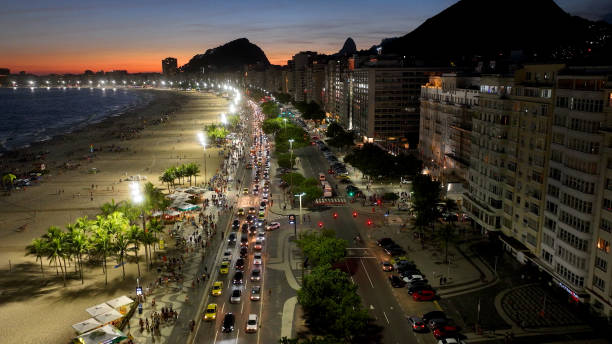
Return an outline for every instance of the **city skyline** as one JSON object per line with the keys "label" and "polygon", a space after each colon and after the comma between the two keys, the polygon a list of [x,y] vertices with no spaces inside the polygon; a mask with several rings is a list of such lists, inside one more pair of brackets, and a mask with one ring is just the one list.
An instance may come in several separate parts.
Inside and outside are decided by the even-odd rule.
{"label": "city skyline", "polygon": [[[423,4],[416,1],[401,2],[393,0],[374,7],[363,1],[351,2],[340,1],[329,4],[321,1],[293,4],[276,1],[269,1],[247,4],[231,1],[220,4],[185,2],[176,5],[163,2],[139,1],[118,7],[119,2],[91,2],[85,5],[68,1],[58,1],[51,7],[40,1],[23,5],[15,3],[8,4],[0,17],[0,29],[6,36],[0,43],[0,66],[8,68],[14,73],[24,70],[32,74],[67,73],[81,73],[85,70],[127,70],[131,73],[161,71],[160,61],[167,56],[177,57],[179,67],[183,65],[193,56],[237,38],[245,37],[262,48],[272,64],[285,65],[292,55],[305,49],[325,53],[338,52],[346,38],[353,37],[359,49],[366,49],[386,38],[404,35],[457,1],[451,0],[438,0]],[[568,13],[591,19],[602,19],[612,13],[612,6],[601,0],[579,1],[564,0],[555,2]],[[366,23],[358,18],[369,18]],[[144,18],[139,21],[131,18]]]}

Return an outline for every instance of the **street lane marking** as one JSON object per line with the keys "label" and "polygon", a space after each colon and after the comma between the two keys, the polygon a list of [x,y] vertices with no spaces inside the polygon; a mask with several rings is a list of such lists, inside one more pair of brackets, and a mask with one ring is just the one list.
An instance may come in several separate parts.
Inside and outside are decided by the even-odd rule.
{"label": "street lane marking", "polygon": [[236,343],[238,343],[239,335],[239,329],[237,330]]}
{"label": "street lane marking", "polygon": [[361,264],[364,269],[364,273],[365,272],[368,279],[370,283],[372,288],[374,288],[373,282],[372,281],[363,262],[363,260],[360,260]]}
{"label": "street lane marking", "polygon": [[388,324],[390,325],[390,323],[385,311],[383,311],[383,315],[384,315]]}
{"label": "street lane marking", "polygon": [[242,303],[241,308],[241,312],[239,313],[243,314],[244,303]]}
{"label": "street lane marking", "polygon": [[443,310],[439,304],[437,300],[434,300],[433,302],[436,307],[439,311],[443,311]]}
{"label": "street lane marking", "polygon": [[224,308],[225,304],[225,301],[222,306],[221,313],[223,313]]}
{"label": "street lane marking", "polygon": [[215,335],[214,339],[213,344],[216,343],[217,338],[218,334],[219,331],[217,330],[215,331]]}

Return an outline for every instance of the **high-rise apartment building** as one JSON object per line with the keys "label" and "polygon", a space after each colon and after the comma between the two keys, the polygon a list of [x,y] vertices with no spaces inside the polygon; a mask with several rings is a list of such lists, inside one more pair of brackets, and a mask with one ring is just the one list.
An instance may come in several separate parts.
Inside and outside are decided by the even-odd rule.
{"label": "high-rise apartment building", "polygon": [[306,67],[306,91],[305,89],[306,102],[314,102],[320,105],[323,105],[323,91],[325,87],[325,64],[315,60],[311,64]]}
{"label": "high-rise apartment building", "polygon": [[330,60],[327,65],[325,71],[325,88],[324,109],[329,114],[345,128],[349,130],[353,129],[351,113],[349,111],[351,107],[350,103],[352,99],[350,96],[352,70],[350,69],[351,63],[355,59]]}
{"label": "high-rise apartment building", "polygon": [[305,51],[306,52],[301,52],[293,56],[292,60],[293,76],[293,95],[295,101],[306,101],[307,97],[306,94],[308,89],[307,68],[311,63],[313,58],[317,55],[315,52]]}
{"label": "high-rise apartment building", "polygon": [[163,75],[167,76],[171,76],[176,74],[177,72],[177,59],[172,57],[168,57],[162,60],[162,71]]}
{"label": "high-rise apartment building", "polygon": [[471,142],[471,133],[472,119],[474,108],[478,105],[480,81],[479,76],[465,76],[454,73],[446,73],[441,76],[432,76],[427,84],[421,87],[419,149],[423,162],[433,176],[438,177],[445,181],[453,180],[460,181],[465,180],[465,173],[469,165]]}

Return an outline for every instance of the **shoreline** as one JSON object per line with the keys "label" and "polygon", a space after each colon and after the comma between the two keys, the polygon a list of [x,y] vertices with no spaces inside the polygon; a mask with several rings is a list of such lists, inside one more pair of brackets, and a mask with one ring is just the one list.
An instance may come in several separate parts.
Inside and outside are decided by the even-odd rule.
{"label": "shoreline", "polygon": [[[0,321],[4,324],[0,330],[0,338],[4,342],[37,343],[44,342],[67,342],[74,335],[71,325],[89,318],[84,309],[118,296],[133,294],[137,274],[135,262],[126,263],[126,280],[121,279],[121,269],[113,269],[114,259],[109,260],[109,286],[105,288],[103,270],[98,266],[88,265],[85,270],[85,284],[71,278],[66,288],[62,287],[62,279],[56,275],[55,268],[44,259],[45,278],[41,278],[40,265],[33,256],[25,256],[25,246],[46,232],[51,224],[62,228],[82,216],[95,217],[103,203],[130,199],[129,183],[120,181],[131,175],[141,175],[165,191],[166,187],[157,180],[164,168],[193,161],[202,167],[202,149],[196,138],[196,132],[207,124],[218,121],[220,113],[227,110],[227,100],[205,93],[160,91],[161,97],[147,106],[120,117],[108,117],[105,121],[20,151],[19,156],[32,159],[27,161],[13,161],[22,169],[31,167],[34,162],[44,161],[50,170],[38,185],[0,197]],[[219,148],[207,147],[206,163],[209,178],[215,173],[223,159]],[[151,123],[164,112],[170,113],[169,120],[155,124]],[[38,151],[50,151],[43,157],[35,158]],[[89,144],[93,144],[96,150],[93,154],[88,154]],[[66,160],[74,163],[73,168],[65,168]],[[88,173],[95,167],[98,173]],[[26,230],[17,230],[27,224]],[[149,281],[146,274],[141,280]],[[122,139],[121,132],[129,136]],[[75,270],[71,264],[67,270]]]}

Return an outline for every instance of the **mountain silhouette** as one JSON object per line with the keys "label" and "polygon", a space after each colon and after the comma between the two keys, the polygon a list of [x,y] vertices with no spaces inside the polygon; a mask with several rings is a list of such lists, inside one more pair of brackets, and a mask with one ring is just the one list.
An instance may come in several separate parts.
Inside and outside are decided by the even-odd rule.
{"label": "mountain silhouette", "polygon": [[253,65],[268,66],[271,64],[262,49],[245,38],[241,38],[229,42],[216,48],[209,49],[203,54],[199,54],[192,57],[190,61],[181,68],[186,72],[202,72],[203,67],[205,70],[228,71],[238,70],[247,65]]}

